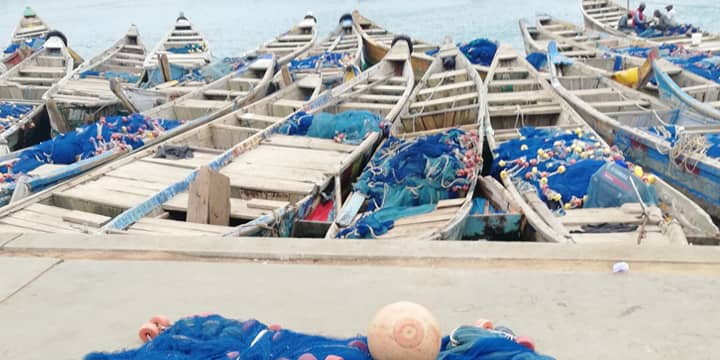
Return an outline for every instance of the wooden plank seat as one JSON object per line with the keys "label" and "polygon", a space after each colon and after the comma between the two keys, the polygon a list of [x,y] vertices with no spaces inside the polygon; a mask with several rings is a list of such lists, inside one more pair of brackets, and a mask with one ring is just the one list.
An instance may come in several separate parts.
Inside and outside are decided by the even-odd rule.
{"label": "wooden plank seat", "polygon": [[646,100],[620,100],[618,101],[597,101],[599,102],[586,101],[589,105],[601,111],[608,111],[620,108],[633,107],[646,107],[650,106],[650,102]]}
{"label": "wooden plank seat", "polygon": [[601,95],[614,94],[618,92],[614,89],[610,87],[604,87],[602,88],[580,89],[570,91],[574,94],[580,97],[587,96],[594,96]]}
{"label": "wooden plank seat", "polygon": [[452,83],[434,87],[430,87],[422,89],[417,93],[420,95],[427,95],[459,90],[468,88],[472,88],[476,85],[474,81],[462,81],[460,82]]}
{"label": "wooden plank seat", "polygon": [[55,82],[55,78],[41,77],[33,77],[27,76],[29,77],[9,77],[7,81],[25,84],[46,85],[51,85]]}
{"label": "wooden plank seat", "polygon": [[502,92],[489,93],[487,96],[488,104],[498,105],[505,104],[522,104],[543,101],[548,101],[553,99],[553,94],[552,94],[545,90],[534,90],[530,91]]}
{"label": "wooden plank seat", "polygon": [[[396,94],[402,94],[405,90],[406,87],[403,85],[376,85],[371,88],[371,91],[375,93]],[[359,84],[354,87],[355,90],[360,90],[365,89],[369,86],[366,84]]]}
{"label": "wooden plank seat", "polygon": [[282,146],[298,148],[303,148],[321,150],[329,150],[350,153],[355,149],[355,146],[346,144],[338,143],[333,140],[329,139],[316,138],[304,136],[293,136],[276,134],[267,139],[263,140],[263,144],[267,144],[277,146]]}
{"label": "wooden plank seat", "polygon": [[358,102],[344,102],[339,105],[340,111],[353,110],[362,110],[375,111],[388,112],[392,110],[395,106],[395,104],[374,103]]}
{"label": "wooden plank seat", "polygon": [[562,108],[560,104],[554,103],[549,104],[525,105],[521,107],[517,105],[501,106],[489,106],[488,108],[491,117],[496,116],[496,117],[505,116],[515,116],[519,114],[527,115],[543,115],[558,114],[562,112]]}
{"label": "wooden plank seat", "polygon": [[66,72],[64,68],[54,67],[27,66],[27,67],[20,69],[19,72],[20,74],[37,75],[42,75],[56,77],[60,77],[65,76]]}
{"label": "wooden plank seat", "polygon": [[149,217],[143,217],[136,222],[127,230],[137,233],[141,232],[167,234],[177,235],[216,236],[220,236],[230,231],[233,227],[215,225],[194,223],[165,219],[161,219]]}
{"label": "wooden plank seat", "polygon": [[439,80],[450,77],[454,77],[463,75],[467,75],[467,70],[463,68],[464,69],[459,69],[455,70],[436,73],[430,76],[428,80]]}
{"label": "wooden plank seat", "polygon": [[372,94],[360,94],[353,97],[354,100],[359,100],[373,102],[386,103],[395,104],[403,97],[399,95],[394,95]]}
{"label": "wooden plank seat", "polygon": [[245,97],[249,92],[241,91],[237,91],[221,89],[209,89],[204,91],[204,95],[208,97],[234,98]]}
{"label": "wooden plank seat", "polygon": [[280,41],[300,41],[305,42],[313,39],[313,35],[309,34],[287,34],[279,37]]}
{"label": "wooden plank seat", "polygon": [[236,118],[241,121],[241,125],[263,129],[276,123],[284,119],[284,117],[280,117],[270,116],[252,113],[247,113],[237,114],[236,112]]}
{"label": "wooden plank seat", "polygon": [[478,98],[478,94],[479,93],[475,92],[470,93],[430,100],[416,102],[410,105],[410,109],[418,109],[451,104],[463,104],[474,100]]}

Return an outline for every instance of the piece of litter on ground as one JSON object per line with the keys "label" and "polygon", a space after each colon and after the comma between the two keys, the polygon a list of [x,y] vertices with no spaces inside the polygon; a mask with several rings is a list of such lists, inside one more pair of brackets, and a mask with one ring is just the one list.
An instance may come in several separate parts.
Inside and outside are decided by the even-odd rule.
{"label": "piece of litter on ground", "polygon": [[613,272],[616,273],[622,273],[629,272],[629,264],[625,262],[618,262],[613,265]]}

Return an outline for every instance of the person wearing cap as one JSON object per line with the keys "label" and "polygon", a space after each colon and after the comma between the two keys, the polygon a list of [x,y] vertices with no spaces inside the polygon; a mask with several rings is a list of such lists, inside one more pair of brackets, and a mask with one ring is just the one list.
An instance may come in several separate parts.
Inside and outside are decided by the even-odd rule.
{"label": "person wearing cap", "polygon": [[654,17],[653,21],[654,23],[653,28],[662,32],[671,31],[676,25],[670,20],[666,14],[664,14],[659,10],[654,10]]}
{"label": "person wearing cap", "polygon": [[671,21],[675,21],[676,16],[676,12],[674,6],[671,4],[670,4],[665,7],[666,11],[666,15]]}

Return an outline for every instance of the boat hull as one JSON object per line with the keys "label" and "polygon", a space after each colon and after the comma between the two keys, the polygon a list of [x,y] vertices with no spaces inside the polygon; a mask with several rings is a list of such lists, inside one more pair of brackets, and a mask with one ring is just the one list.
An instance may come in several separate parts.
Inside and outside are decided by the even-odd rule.
{"label": "boat hull", "polygon": [[[369,65],[373,65],[381,61],[387,53],[389,49],[372,41],[368,41],[366,37],[363,37],[364,48],[365,52],[366,61]],[[421,78],[429,68],[432,63],[433,58],[429,56],[422,56],[414,53],[411,57],[411,62],[416,78]]]}
{"label": "boat hull", "polygon": [[705,163],[696,161],[681,155],[674,159],[670,158],[671,148],[664,145],[661,139],[653,139],[646,136],[638,136],[637,132],[625,126],[620,125],[614,126],[606,122],[596,120],[594,113],[570,101],[572,105],[586,121],[608,144],[617,146],[629,160],[656,174],[701,206],[707,213],[716,218],[720,218],[720,170]]}

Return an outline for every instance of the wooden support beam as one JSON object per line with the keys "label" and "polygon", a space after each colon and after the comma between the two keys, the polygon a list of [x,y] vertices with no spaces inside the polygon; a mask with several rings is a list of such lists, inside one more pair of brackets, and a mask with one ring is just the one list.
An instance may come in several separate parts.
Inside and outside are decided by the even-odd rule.
{"label": "wooden support beam", "polygon": [[199,169],[195,180],[190,184],[188,201],[187,222],[229,226],[230,210],[230,181],[229,177],[213,171],[208,166],[204,166]]}

